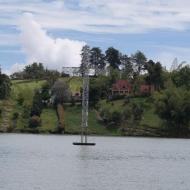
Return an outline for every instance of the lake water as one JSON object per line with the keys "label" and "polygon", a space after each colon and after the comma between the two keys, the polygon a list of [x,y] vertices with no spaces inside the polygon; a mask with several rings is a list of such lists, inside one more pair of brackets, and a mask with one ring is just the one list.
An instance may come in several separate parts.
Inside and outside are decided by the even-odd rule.
{"label": "lake water", "polygon": [[93,147],[72,146],[72,142],[80,139],[79,136],[28,135],[16,134],[0,134],[0,190],[190,190],[190,140],[180,139],[133,138],[107,137],[90,137],[90,141],[98,143]]}

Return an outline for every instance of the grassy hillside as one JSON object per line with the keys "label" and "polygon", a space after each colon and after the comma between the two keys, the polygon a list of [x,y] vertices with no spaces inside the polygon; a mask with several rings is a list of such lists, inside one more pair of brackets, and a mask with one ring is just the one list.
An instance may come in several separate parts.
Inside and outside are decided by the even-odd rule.
{"label": "grassy hillside", "polygon": [[[18,105],[18,99],[21,95],[24,96],[24,104],[31,105],[35,89],[39,89],[45,81],[41,81],[35,82],[37,81],[16,80],[18,81],[12,81],[12,93],[10,99],[7,101],[0,102],[0,107],[6,115],[8,119],[5,123],[7,122],[11,129],[12,118],[15,112],[19,114],[17,122],[17,127],[12,130],[20,133],[20,131],[31,132],[31,129],[28,128],[28,118],[25,117],[25,114],[31,111],[26,108],[22,106]],[[147,101],[147,98],[133,98],[131,101],[138,103],[142,105],[144,109],[143,118],[140,124],[139,129],[143,129],[142,133],[139,133],[143,135],[145,129],[149,128],[158,128],[160,120],[154,113],[153,106],[150,102]],[[65,125],[66,133],[72,134],[76,134],[80,133],[81,127],[81,105],[70,106],[64,106],[65,112]],[[98,112],[94,109],[90,109],[89,114],[89,130],[88,128],[90,134],[105,135],[121,135],[120,131],[116,128],[107,128],[100,120]],[[41,117],[41,127],[39,127],[39,132],[44,133],[52,133],[56,130],[57,124],[57,116],[55,110],[52,108],[44,108]],[[102,108],[107,108],[111,110],[118,110],[122,111],[125,107],[124,100],[118,100],[111,102],[106,102],[106,100],[101,100],[98,105]],[[79,92],[82,85],[82,80],[76,76],[71,79],[66,78],[61,80],[65,80],[68,82],[72,92]],[[2,119],[0,116],[0,122],[2,125]],[[6,110],[6,106],[8,109]]]}
{"label": "grassy hillside", "polygon": [[[131,103],[136,103],[141,105],[144,111],[143,114],[142,120],[140,124],[140,128],[141,127],[145,125],[152,127],[160,127],[160,120],[156,114],[154,112],[154,107],[151,102],[148,101],[148,98],[140,97],[136,98],[132,98],[131,100]],[[106,102],[106,100],[102,100],[100,103],[100,107],[102,108],[106,108],[113,111],[123,111],[127,105],[125,105],[124,100],[117,100],[109,102]]]}

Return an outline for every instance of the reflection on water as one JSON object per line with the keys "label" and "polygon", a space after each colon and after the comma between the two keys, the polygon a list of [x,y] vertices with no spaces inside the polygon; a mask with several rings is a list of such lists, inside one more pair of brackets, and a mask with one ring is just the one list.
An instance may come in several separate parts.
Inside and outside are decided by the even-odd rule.
{"label": "reflection on water", "polygon": [[150,190],[188,190],[190,186],[190,140],[168,139],[135,138],[103,137],[91,137],[91,141],[98,143],[93,147],[72,146],[72,142],[78,140],[79,136],[56,136],[34,135],[2,134],[0,137],[0,190],[85,190]]}

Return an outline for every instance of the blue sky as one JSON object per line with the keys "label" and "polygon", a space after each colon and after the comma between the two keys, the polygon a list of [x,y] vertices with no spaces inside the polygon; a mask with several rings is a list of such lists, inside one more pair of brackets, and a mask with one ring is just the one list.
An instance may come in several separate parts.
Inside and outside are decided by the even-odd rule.
{"label": "blue sky", "polygon": [[13,72],[22,68],[33,61],[38,61],[43,62],[48,67],[59,69],[63,66],[79,65],[79,59],[80,49],[84,43],[94,46],[98,46],[105,50],[112,45],[123,53],[130,55],[138,50],[144,51],[148,58],[157,61],[161,61],[161,63],[169,68],[176,56],[181,61],[190,62],[190,10],[189,12],[190,2],[187,0],[133,0],[74,0],[9,0],[4,1],[0,0],[0,64],[4,72],[9,73]]}

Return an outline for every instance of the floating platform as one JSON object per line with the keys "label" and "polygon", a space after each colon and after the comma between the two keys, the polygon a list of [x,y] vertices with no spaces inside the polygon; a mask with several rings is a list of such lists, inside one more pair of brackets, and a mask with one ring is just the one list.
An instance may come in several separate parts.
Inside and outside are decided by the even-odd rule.
{"label": "floating platform", "polygon": [[95,146],[97,144],[95,143],[85,143],[77,142],[73,142],[73,145],[88,146]]}

